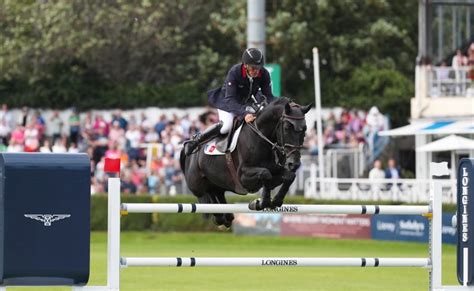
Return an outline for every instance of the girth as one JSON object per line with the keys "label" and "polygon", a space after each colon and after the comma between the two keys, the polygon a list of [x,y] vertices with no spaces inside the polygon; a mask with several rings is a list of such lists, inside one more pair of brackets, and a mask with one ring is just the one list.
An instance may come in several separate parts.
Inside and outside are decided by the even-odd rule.
{"label": "girth", "polygon": [[232,158],[232,153],[230,152],[226,152],[225,156],[226,160],[226,164],[230,174],[235,186],[235,192],[239,194],[247,194],[248,192],[243,186],[241,183],[236,170],[235,165]]}

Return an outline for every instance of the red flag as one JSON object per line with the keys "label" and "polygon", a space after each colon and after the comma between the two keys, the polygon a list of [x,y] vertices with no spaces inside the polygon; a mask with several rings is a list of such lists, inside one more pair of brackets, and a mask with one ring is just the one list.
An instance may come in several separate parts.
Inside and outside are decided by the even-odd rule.
{"label": "red flag", "polygon": [[120,159],[117,159],[105,158],[105,163],[104,170],[105,172],[120,173]]}

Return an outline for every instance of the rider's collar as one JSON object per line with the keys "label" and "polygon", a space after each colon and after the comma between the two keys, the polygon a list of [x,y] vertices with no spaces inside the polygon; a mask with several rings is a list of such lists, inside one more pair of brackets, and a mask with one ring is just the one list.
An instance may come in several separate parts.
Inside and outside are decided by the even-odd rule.
{"label": "rider's collar", "polygon": [[[245,79],[247,76],[247,71],[245,67],[245,64],[242,64],[241,67],[241,73],[243,78]],[[262,72],[263,68],[261,69],[260,70],[256,78],[258,78],[262,76]]]}

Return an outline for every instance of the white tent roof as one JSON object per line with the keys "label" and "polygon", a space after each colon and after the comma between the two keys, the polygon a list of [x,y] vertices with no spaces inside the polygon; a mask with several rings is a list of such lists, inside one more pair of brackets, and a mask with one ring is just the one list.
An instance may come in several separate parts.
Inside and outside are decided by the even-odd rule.
{"label": "white tent roof", "polygon": [[424,145],[417,148],[416,151],[423,152],[430,152],[449,151],[472,150],[474,150],[474,140],[455,135],[451,135],[446,137]]}
{"label": "white tent roof", "polygon": [[390,130],[379,132],[379,135],[384,136],[404,136],[411,135],[442,134],[474,134],[474,118],[471,118],[463,120],[446,120],[430,121],[424,120],[414,121],[412,124],[398,128]]}

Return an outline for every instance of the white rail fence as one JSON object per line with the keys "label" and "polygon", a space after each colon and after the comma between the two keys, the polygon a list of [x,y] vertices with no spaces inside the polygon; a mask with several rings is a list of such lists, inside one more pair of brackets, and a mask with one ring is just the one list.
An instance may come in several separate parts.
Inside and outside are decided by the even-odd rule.
{"label": "white rail fence", "polygon": [[474,89],[473,82],[470,78],[470,71],[473,69],[470,67],[463,67],[456,69],[449,67],[433,67],[429,72],[428,77],[428,81],[429,95],[432,97],[474,97]]}
{"label": "white rail fence", "polygon": [[[330,200],[350,200],[373,201],[389,201],[411,203],[424,203],[429,201],[430,195],[430,179],[355,179],[333,178],[326,178],[321,182],[314,172],[304,183],[304,196],[308,198]],[[442,190],[442,199],[443,203],[455,204],[457,199],[456,196],[456,179],[446,180],[439,180]]]}

